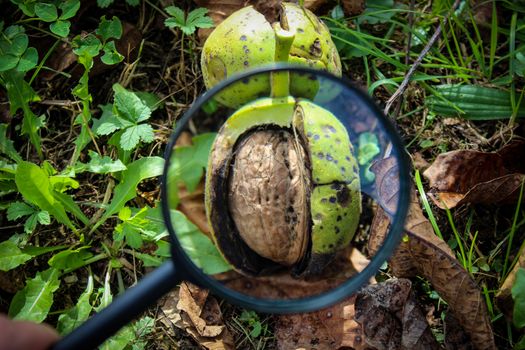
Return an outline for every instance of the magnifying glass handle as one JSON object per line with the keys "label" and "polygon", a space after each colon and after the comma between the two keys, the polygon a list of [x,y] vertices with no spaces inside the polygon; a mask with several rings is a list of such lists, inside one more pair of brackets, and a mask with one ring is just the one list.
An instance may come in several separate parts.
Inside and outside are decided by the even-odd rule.
{"label": "magnifying glass handle", "polygon": [[181,280],[181,276],[177,271],[174,262],[170,260],[165,263],[153,271],[144,278],[136,285],[117,298],[106,308],[89,319],[79,327],[63,338],[50,349],[54,350],[71,350],[94,349],[124,326],[129,323],[151,305],[176,286]]}

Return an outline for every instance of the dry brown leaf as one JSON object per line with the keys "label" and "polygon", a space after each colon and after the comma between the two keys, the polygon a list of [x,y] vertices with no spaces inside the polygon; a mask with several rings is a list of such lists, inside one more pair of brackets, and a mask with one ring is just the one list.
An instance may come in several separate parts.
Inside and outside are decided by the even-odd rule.
{"label": "dry brown leaf", "polygon": [[366,0],[342,0],[341,3],[343,9],[345,14],[348,16],[355,16],[361,14],[365,9]]}
{"label": "dry brown leaf", "polygon": [[511,289],[515,282],[517,272],[519,268],[525,268],[525,245],[519,253],[518,261],[505,279],[498,292],[496,296],[496,300],[498,307],[504,314],[510,322],[512,319],[513,313],[514,303],[511,292]]}
{"label": "dry brown leaf", "polygon": [[[373,349],[365,344],[360,325],[354,321],[355,311],[354,307],[355,297],[353,296],[328,308],[314,312],[291,315],[282,315],[277,318],[275,329],[275,336],[277,340],[277,348],[284,350],[302,348],[320,350],[330,350],[349,347],[356,350]],[[274,281],[274,289],[286,292],[286,296],[296,298],[322,292],[330,285],[330,281],[314,283],[310,283],[284,276],[280,286],[276,286]],[[368,264],[368,260],[356,249],[352,249],[349,257],[355,269],[360,272]],[[333,286],[340,284],[332,279]],[[348,276],[343,276],[345,281]],[[260,287],[265,288],[264,284]]]}
{"label": "dry brown leaf", "polygon": [[[424,215],[414,193],[413,193],[408,215],[405,224],[406,235],[390,260],[390,266],[397,277],[409,277],[422,276],[429,280],[442,298],[446,300],[451,310],[469,336],[475,347],[479,349],[495,349],[495,345],[492,331],[485,304],[477,285],[468,273],[459,263],[446,243],[437,237],[434,233],[431,225]],[[372,223],[369,246],[370,252],[375,253],[384,239],[389,225],[389,218],[380,207]],[[388,177],[379,172],[375,175],[384,181],[380,188],[388,188]],[[391,167],[379,164],[374,169],[392,171]],[[387,203],[392,202],[391,191],[388,191]],[[388,165],[388,159],[381,161]],[[395,182],[390,186],[395,186]]]}
{"label": "dry brown leaf", "polygon": [[210,350],[229,349],[234,349],[234,342],[232,336],[224,324],[218,302],[214,297],[210,296],[208,291],[186,282],[183,282],[180,286],[178,294],[170,293],[161,307],[164,316],[160,321],[167,325],[173,325],[183,329],[189,334],[203,347]]}
{"label": "dry brown leaf", "polygon": [[355,305],[355,320],[362,325],[366,343],[378,349],[382,350],[409,349],[414,350],[439,349],[440,347],[434,337],[423,312],[418,306],[414,294],[411,289],[411,282],[406,279],[392,279],[381,283],[368,286],[357,294]]}
{"label": "dry brown leaf", "polygon": [[525,142],[520,140],[511,143],[497,152],[483,152],[468,150],[461,150],[444,153],[439,155],[434,162],[423,174],[429,181],[431,188],[428,196],[441,208],[452,208],[463,203],[497,204],[515,203],[518,197],[522,183],[525,179],[525,167],[522,161],[525,154]]}

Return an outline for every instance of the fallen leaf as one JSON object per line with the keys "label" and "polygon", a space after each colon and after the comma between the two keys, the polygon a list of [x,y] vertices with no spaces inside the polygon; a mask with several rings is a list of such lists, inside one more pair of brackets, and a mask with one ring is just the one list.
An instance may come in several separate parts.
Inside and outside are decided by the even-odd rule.
{"label": "fallen leaf", "polygon": [[[413,191],[405,226],[405,237],[390,260],[390,265],[395,276],[407,278],[421,276],[429,280],[434,288],[448,304],[451,311],[469,336],[475,347],[479,349],[495,349],[494,339],[484,300],[476,283],[456,259],[447,244],[436,236],[430,223],[423,214],[414,192]],[[369,250],[373,254],[377,251],[384,239],[389,225],[389,219],[383,209],[379,208],[372,223]],[[384,178],[381,188],[388,188],[388,178],[379,173],[375,173],[378,178]],[[374,168],[392,171],[390,167],[378,163]],[[393,197],[388,197],[387,203],[395,202]],[[388,165],[389,159],[379,162],[384,162]],[[391,191],[387,191],[388,195],[392,195]],[[395,182],[390,186],[396,186]]]}
{"label": "fallen leaf", "polygon": [[[285,271],[266,276],[251,277],[247,277],[234,271],[231,271],[218,275],[213,276],[219,280],[230,288],[244,294],[259,298],[274,299],[294,299],[307,297],[319,294],[330,290],[338,286],[349,279],[358,272],[368,265],[368,261],[356,248],[349,248],[339,253],[336,258],[323,273],[321,276],[310,277],[308,280],[293,278],[288,271]],[[369,282],[374,283],[375,279]]]}
{"label": "fallen leaf", "polygon": [[[277,340],[277,348],[283,350],[304,348],[319,350],[330,350],[349,347],[356,350],[373,349],[365,344],[361,327],[354,319],[355,310],[354,308],[355,296],[352,296],[332,306],[315,312],[289,315],[278,316],[275,328],[275,336]],[[254,288],[273,288],[275,292],[266,291],[266,294],[281,296],[282,291],[285,291],[287,297],[297,298],[320,293],[331,287],[333,287],[341,283],[333,280],[314,283],[283,276],[278,285],[275,281]],[[349,259],[356,270],[361,271],[368,264],[368,260],[355,248],[350,250]],[[343,276],[344,281],[349,277]]]}
{"label": "fallen leaf", "polygon": [[514,301],[512,297],[511,290],[516,280],[516,274],[519,268],[525,268],[525,245],[519,253],[519,257],[517,262],[509,273],[505,279],[498,292],[496,296],[496,301],[498,308],[502,311],[509,321],[512,321],[513,315]]}
{"label": "fallen leaf", "polygon": [[355,16],[361,14],[365,9],[366,0],[342,0],[341,3],[342,7],[346,16]]}
{"label": "fallen leaf", "polygon": [[460,325],[458,320],[450,313],[446,313],[444,321],[444,332],[445,336],[444,343],[446,350],[472,350],[473,348],[472,344],[468,336]]}
{"label": "fallen leaf", "polygon": [[439,208],[450,208],[467,203],[492,204],[509,204],[517,201],[522,183],[525,181],[525,165],[520,161],[525,155],[525,141],[519,140],[511,143],[497,152],[484,152],[469,150],[458,150],[440,154],[429,168],[422,174],[428,179],[431,189],[428,195]]}
{"label": "fallen leaf", "polygon": [[440,347],[434,337],[423,312],[418,305],[414,294],[411,289],[411,282],[406,279],[391,279],[381,283],[367,286],[357,294],[355,304],[355,320],[362,326],[366,343],[380,350],[409,349],[439,349]]}
{"label": "fallen leaf", "polygon": [[184,330],[189,334],[203,347],[210,350],[229,349],[234,349],[234,344],[233,337],[224,324],[218,302],[214,297],[210,296],[208,290],[203,289],[184,281],[180,286],[178,294],[176,294],[164,299],[165,300],[161,307],[164,316],[160,321],[167,325],[173,325]]}

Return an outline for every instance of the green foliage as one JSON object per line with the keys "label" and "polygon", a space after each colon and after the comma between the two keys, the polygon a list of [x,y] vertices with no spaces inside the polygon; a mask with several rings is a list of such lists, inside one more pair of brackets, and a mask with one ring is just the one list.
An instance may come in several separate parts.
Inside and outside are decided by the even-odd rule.
{"label": "green foliage", "polygon": [[100,220],[95,224],[91,231],[93,231],[104,222],[112,215],[120,211],[129,200],[133,199],[136,195],[136,187],[143,180],[161,175],[163,170],[164,163],[164,159],[159,157],[144,157],[133,162],[128,165],[126,170],[122,172],[122,180],[115,188],[113,197]]}
{"label": "green foliage", "polygon": [[35,207],[23,202],[14,202],[9,205],[7,212],[7,216],[8,220],[13,221],[23,217],[27,217],[24,226],[24,231],[27,233],[32,233],[36,227],[37,223],[44,225],[49,225],[51,221],[50,220],[50,216],[48,212],[44,210],[40,210]]}
{"label": "green foliage", "polygon": [[124,241],[131,247],[138,250],[142,245],[144,240],[152,242],[155,242],[168,235],[161,220],[156,220],[152,217],[154,209],[147,207],[138,210],[133,213],[132,209],[128,207],[124,207],[119,212],[118,217],[122,222],[115,227],[114,238],[115,241]]}
{"label": "green foliage", "polygon": [[516,278],[513,286],[511,290],[512,296],[514,300],[513,321],[514,325],[519,328],[525,327],[525,268],[519,268],[516,274]]}
{"label": "green foliage", "polygon": [[359,135],[358,142],[357,159],[360,166],[361,177],[365,182],[370,183],[374,181],[375,177],[374,173],[370,171],[370,167],[374,161],[377,156],[380,152],[379,140],[375,134],[368,132],[364,132]]}
{"label": "green foliage", "polygon": [[109,135],[117,131],[120,131],[113,136],[114,140],[118,140],[118,144],[121,149],[125,151],[130,151],[139,146],[139,142],[149,143],[154,140],[154,132],[150,124],[141,123],[150,118],[152,110],[145,101],[133,92],[127,90],[119,84],[114,84],[113,89],[115,93],[114,98],[114,103],[111,108],[107,105],[102,107],[103,113],[100,119],[96,122],[95,131],[96,135]]}
{"label": "green foliage", "polygon": [[366,0],[366,7],[364,13],[359,16],[358,21],[359,23],[366,22],[370,24],[384,23],[388,21],[393,17],[395,13],[394,8],[394,0]]}
{"label": "green foliage", "polygon": [[69,20],[70,19],[75,16],[80,7],[80,0],[69,0],[54,2],[27,0],[10,0],[14,3],[29,17],[50,23],[50,29],[52,33],[64,38],[68,36],[71,24]]}
{"label": "green foliage", "polygon": [[184,250],[195,264],[202,269],[205,274],[209,274],[211,275],[231,270],[231,266],[227,263],[210,239],[204,234],[180,212],[172,209],[171,216],[171,222],[174,227],[179,242]]}
{"label": "green foliage", "polygon": [[[104,8],[108,7],[114,3],[114,0],[97,0],[97,5],[102,8]],[[126,0],[126,3],[131,6],[137,6],[140,2],[140,0]]]}
{"label": "green foliage", "polygon": [[110,173],[119,172],[127,169],[127,167],[118,159],[114,161],[108,156],[102,156],[95,152],[90,150],[88,153],[90,157],[90,162],[86,163],[77,162],[74,167],[74,172],[77,173],[88,172],[100,174],[106,174]]}
{"label": "green foliage", "polygon": [[78,326],[84,321],[88,318],[93,308],[90,302],[90,299],[93,293],[94,287],[93,277],[90,273],[88,280],[86,288],[79,298],[75,306],[71,308],[64,313],[60,315],[58,319],[57,330],[61,335],[65,335],[69,333]]}
{"label": "green foliage", "polygon": [[256,338],[260,336],[262,331],[262,326],[261,322],[257,313],[253,311],[243,310],[239,318],[240,321],[248,325],[250,331],[249,335],[254,338]]}
{"label": "green foliage", "polygon": [[210,17],[206,16],[208,9],[204,8],[198,8],[191,11],[186,18],[184,11],[180,8],[175,6],[170,6],[164,9],[171,17],[165,20],[165,25],[170,28],[177,28],[181,29],[184,34],[189,35],[193,34],[197,28],[210,28],[214,26],[213,20]]}
{"label": "green foliage", "polygon": [[170,181],[182,181],[185,185],[189,192],[195,191],[201,179],[208,164],[208,156],[217,133],[205,133],[192,137],[192,145],[177,147],[174,154],[170,171]]}
{"label": "green foliage", "polygon": [[56,268],[50,268],[42,272],[38,272],[34,278],[27,281],[26,285],[23,289],[16,293],[10,305],[9,312],[9,316],[14,319],[38,322],[44,321],[53,303],[53,298],[54,292],[60,287],[59,272]]}
{"label": "green foliage", "polygon": [[8,271],[19,266],[23,264],[32,258],[32,256],[24,253],[20,250],[16,244],[8,240],[0,243],[0,271]]}
{"label": "green foliage", "polygon": [[68,217],[66,211],[52,186],[51,182],[49,180],[49,176],[43,169],[32,163],[23,161],[18,164],[15,180],[18,190],[24,197],[27,202],[31,203],[52,215],[57,221],[67,226],[74,231],[76,231],[75,227]]}

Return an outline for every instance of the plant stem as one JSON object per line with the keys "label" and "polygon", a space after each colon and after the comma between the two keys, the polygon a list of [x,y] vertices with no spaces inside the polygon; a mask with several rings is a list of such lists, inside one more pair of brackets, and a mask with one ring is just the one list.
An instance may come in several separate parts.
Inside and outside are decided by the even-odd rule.
{"label": "plant stem", "polygon": [[[275,51],[274,62],[287,62],[288,60],[290,49],[295,37],[295,32],[289,31],[282,28],[279,22],[272,25],[275,33]],[[271,97],[275,98],[280,97],[285,97],[289,95],[289,85],[290,81],[289,76],[289,72],[271,72]]]}

